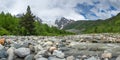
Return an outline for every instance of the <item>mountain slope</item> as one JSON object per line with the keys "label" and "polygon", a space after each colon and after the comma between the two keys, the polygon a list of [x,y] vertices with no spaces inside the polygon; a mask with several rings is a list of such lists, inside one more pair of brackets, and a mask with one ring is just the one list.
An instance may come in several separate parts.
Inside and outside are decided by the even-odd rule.
{"label": "mountain slope", "polygon": [[[84,20],[80,20],[67,25],[62,29],[67,30],[74,29],[79,30],[79,33],[109,33],[107,32],[114,33],[118,33],[119,32],[120,34],[120,12],[119,14],[111,18],[104,20],[86,20],[88,21]],[[77,33],[78,33],[78,32],[77,31]]]}
{"label": "mountain slope", "polygon": [[56,19],[55,23],[58,27],[59,29],[63,29],[64,26],[70,23],[74,22],[74,20],[68,19],[64,18],[66,17],[61,17],[60,19]]}

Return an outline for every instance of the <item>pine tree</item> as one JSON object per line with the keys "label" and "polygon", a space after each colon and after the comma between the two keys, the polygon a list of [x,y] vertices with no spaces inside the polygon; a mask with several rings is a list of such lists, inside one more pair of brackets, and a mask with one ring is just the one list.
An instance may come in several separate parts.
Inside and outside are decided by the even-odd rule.
{"label": "pine tree", "polygon": [[33,16],[32,12],[31,14],[30,5],[29,7],[28,5],[26,14],[23,14],[22,18],[21,16],[21,20],[20,24],[22,28],[26,28],[24,30],[24,35],[34,35],[35,33],[34,34],[35,30],[34,32],[35,24],[34,26],[35,19],[34,21],[35,16]]}

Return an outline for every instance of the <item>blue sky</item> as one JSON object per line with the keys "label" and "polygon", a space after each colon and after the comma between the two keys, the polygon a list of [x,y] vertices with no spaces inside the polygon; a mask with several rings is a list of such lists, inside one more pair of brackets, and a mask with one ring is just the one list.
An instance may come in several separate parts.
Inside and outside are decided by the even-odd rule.
{"label": "blue sky", "polygon": [[78,20],[89,20],[102,19],[106,19],[111,17],[114,16],[120,12],[120,0],[0,0],[0,13],[1,11],[8,12],[14,15],[24,13],[26,11],[27,5],[30,5],[31,7],[31,9],[34,14],[35,15],[36,15],[46,22],[53,23],[56,19],[61,17],[65,17],[69,19]]}

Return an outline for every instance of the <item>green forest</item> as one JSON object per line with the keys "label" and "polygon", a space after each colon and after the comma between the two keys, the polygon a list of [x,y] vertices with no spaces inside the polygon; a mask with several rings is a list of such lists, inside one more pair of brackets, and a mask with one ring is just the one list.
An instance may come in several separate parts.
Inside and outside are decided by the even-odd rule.
{"label": "green forest", "polygon": [[60,30],[55,27],[54,26],[50,27],[46,24],[43,24],[38,21],[34,19],[35,17],[32,13],[29,6],[28,6],[25,14],[23,14],[23,16],[19,18],[15,17],[17,16],[13,16],[9,13],[7,13],[1,12],[0,15],[0,35],[20,35],[21,36],[26,35],[24,36],[29,35],[40,35],[47,36],[45,35],[51,36],[56,35],[54,36],[59,35],[65,35],[72,34],[74,33],[67,32],[63,30]]}
{"label": "green forest", "polygon": [[108,19],[102,20],[98,19],[100,20],[82,20],[76,21],[72,23],[65,26],[64,29],[64,30],[75,29],[79,30],[78,34],[79,33],[120,33],[120,13],[118,14],[117,15],[112,17]]}

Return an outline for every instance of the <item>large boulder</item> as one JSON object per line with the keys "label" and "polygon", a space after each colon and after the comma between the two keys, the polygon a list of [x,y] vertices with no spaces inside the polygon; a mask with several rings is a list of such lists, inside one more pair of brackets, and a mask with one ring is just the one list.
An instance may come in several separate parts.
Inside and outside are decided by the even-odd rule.
{"label": "large boulder", "polygon": [[30,54],[30,49],[28,48],[20,47],[22,48],[15,49],[15,54],[20,57],[24,57]]}

